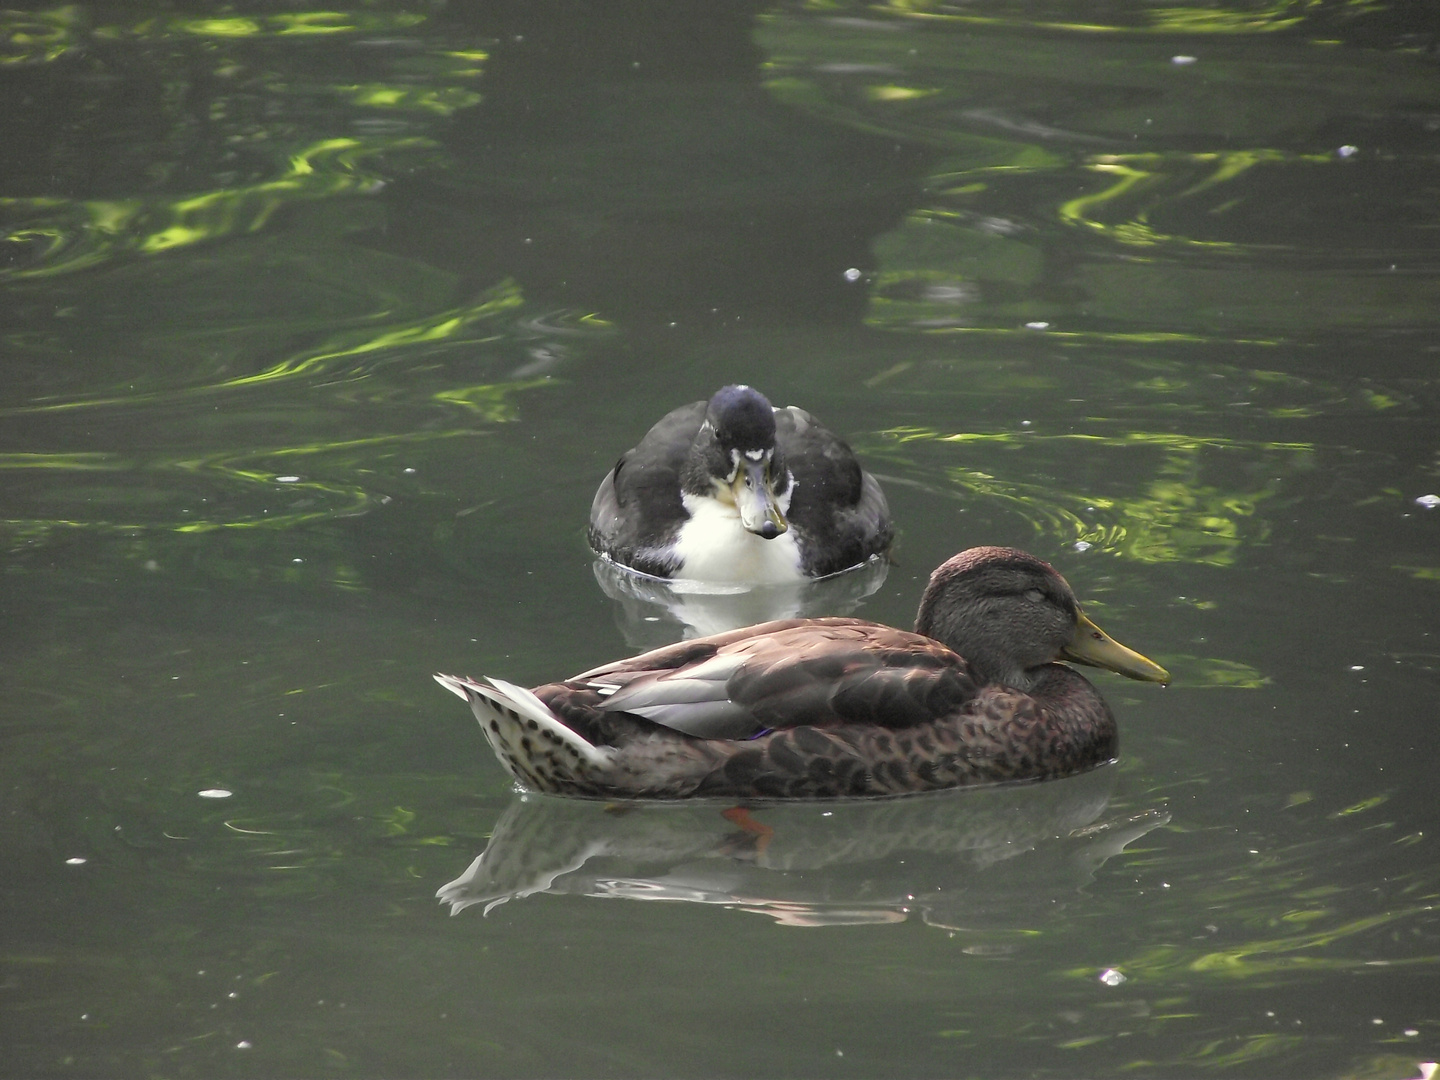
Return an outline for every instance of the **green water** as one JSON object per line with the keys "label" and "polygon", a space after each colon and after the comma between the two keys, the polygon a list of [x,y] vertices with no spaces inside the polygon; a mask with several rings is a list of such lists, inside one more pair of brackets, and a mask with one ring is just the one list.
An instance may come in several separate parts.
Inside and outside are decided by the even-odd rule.
{"label": "green water", "polygon": [[[0,743],[0,1076],[1241,1076],[1407,1078],[1440,1053],[1440,871],[1433,769],[1440,662],[1440,520],[1436,414],[1440,401],[1440,87],[1435,18],[1426,4],[965,4],[374,4],[310,13],[289,5],[71,5],[0,13]],[[652,609],[602,592],[584,542],[584,517],[600,475],[662,412],[738,380],[808,409],[849,439],[885,486],[900,534],[889,576],[832,602],[905,627],[930,568],[972,543],[1016,544],[1056,563],[1100,625],[1175,673],[1168,690],[1094,674],[1121,721],[1119,764],[1041,787],[946,793],[903,803],[762,808],[766,845],[704,805],[627,811],[516,795],[463,707],[429,680],[436,669],[535,683],[588,668],[676,630]]]}

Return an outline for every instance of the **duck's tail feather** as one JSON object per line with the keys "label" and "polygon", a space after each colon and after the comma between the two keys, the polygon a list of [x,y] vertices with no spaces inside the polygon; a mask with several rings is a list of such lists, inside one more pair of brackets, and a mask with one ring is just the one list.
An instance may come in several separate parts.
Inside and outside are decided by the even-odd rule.
{"label": "duck's tail feather", "polygon": [[532,691],[497,678],[481,680],[436,673],[435,681],[467,702],[497,755],[510,772],[525,784],[542,791],[563,790],[576,778],[612,765],[614,749],[594,745],[563,723]]}

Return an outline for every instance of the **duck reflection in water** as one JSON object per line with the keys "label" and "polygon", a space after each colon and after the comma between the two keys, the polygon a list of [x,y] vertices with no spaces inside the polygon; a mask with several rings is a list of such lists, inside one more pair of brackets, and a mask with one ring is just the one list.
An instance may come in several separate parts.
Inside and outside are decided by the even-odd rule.
{"label": "duck reflection in water", "polygon": [[628,646],[638,650],[654,649],[676,641],[722,633],[736,628],[772,621],[849,614],[883,585],[891,565],[884,557],[871,559],[855,569],[812,581],[756,585],[666,580],[643,575],[603,558],[593,562],[594,575],[603,592],[616,603],[615,620]]}
{"label": "duck reflection in water", "polygon": [[919,915],[927,924],[955,929],[1006,931],[1072,901],[1104,862],[1170,818],[1159,809],[1141,806],[1115,810],[1108,807],[1119,769],[1107,767],[1059,783],[1006,785],[935,793],[898,800],[774,803],[739,810],[714,801],[614,805],[518,793],[497,822],[484,852],[436,894],[456,914],[475,904],[487,913],[507,901],[541,893],[623,899],[686,901],[765,914],[786,925],[814,926],[894,923]]}

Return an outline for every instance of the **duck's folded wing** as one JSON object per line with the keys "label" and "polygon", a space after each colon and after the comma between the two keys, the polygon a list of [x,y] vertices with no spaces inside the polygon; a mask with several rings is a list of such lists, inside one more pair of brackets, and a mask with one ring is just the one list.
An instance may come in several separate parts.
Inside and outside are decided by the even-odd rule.
{"label": "duck's folded wing", "polygon": [[714,656],[678,670],[648,673],[624,673],[630,676],[610,690],[607,684],[597,679],[589,684],[607,695],[600,708],[607,712],[624,712],[640,716],[683,733],[706,739],[744,739],[752,737],[764,729],[751,709],[731,699],[728,688],[729,679],[746,661],[745,654],[733,653]]}
{"label": "duck's folded wing", "polygon": [[602,710],[631,713],[689,735],[710,739],[749,739],[770,730],[806,725],[825,726],[857,723],[897,729],[931,721],[964,705],[976,692],[964,661],[946,648],[923,637],[857,620],[834,619],[772,624],[781,628],[727,642],[710,656],[667,670],[597,672],[589,685],[606,694]]}

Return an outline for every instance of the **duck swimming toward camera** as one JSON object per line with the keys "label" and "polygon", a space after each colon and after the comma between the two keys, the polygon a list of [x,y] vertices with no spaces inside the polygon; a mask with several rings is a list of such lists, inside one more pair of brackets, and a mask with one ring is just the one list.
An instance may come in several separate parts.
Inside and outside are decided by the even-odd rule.
{"label": "duck swimming toward camera", "polygon": [[655,424],[636,447],[626,452],[599,485],[591,510],[588,534],[592,549],[611,561],[653,577],[762,584],[800,581],[844,572],[886,552],[894,535],[887,504],[877,481],[860,466],[849,446],[805,411],[794,406],[776,410],[760,392],[742,384],[722,388],[709,400],[678,407]]}
{"label": "duck swimming toward camera", "polygon": [[469,704],[502,764],[522,785],[540,792],[601,798],[812,798],[895,795],[976,783],[1056,778],[1084,771],[1116,757],[1118,732],[1108,705],[1090,683],[1058,659],[1103,667],[1135,679],[1167,683],[1166,670],[1110,638],[1082,614],[1068,583],[1049,564],[1016,549],[980,546],[955,555],[933,573],[922,598],[914,633],[854,618],[783,620],[685,641],[529,690],[505,682],[437,675],[435,679]]}

